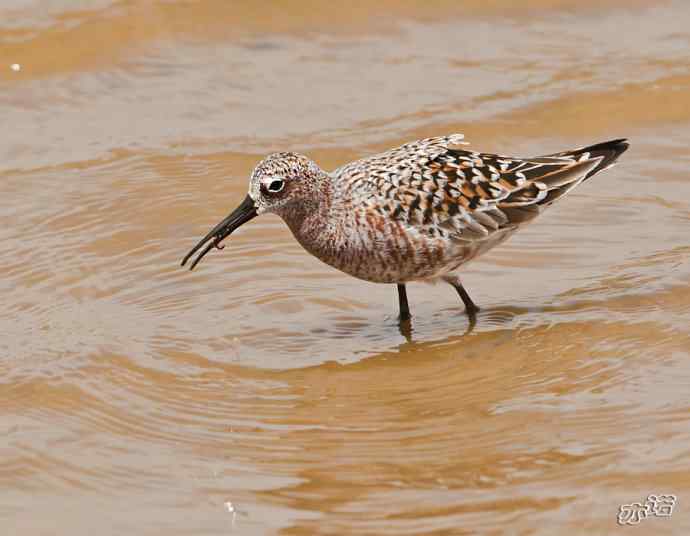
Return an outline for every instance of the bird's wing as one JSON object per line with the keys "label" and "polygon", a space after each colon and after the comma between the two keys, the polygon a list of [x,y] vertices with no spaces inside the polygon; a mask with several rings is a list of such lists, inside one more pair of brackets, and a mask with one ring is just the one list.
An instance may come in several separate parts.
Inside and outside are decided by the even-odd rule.
{"label": "bird's wing", "polygon": [[534,158],[516,158],[470,151],[465,148],[462,135],[457,134],[445,137],[431,138],[410,143],[364,160],[354,162],[334,171],[354,205],[364,205],[384,216],[416,228],[430,236],[448,236],[455,240],[474,241],[488,238],[498,231],[515,227],[532,219],[543,209],[594,174],[612,165],[615,160],[628,146],[625,140],[616,140],[580,149]]}

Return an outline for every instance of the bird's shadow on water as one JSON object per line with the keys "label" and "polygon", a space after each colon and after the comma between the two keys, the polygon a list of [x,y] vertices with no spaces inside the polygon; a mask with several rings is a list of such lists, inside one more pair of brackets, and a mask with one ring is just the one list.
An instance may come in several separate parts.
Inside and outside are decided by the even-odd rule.
{"label": "bird's shadow on water", "polygon": [[[349,332],[347,338],[357,340],[351,352],[345,351],[342,359],[331,355],[325,362],[337,362],[341,365],[349,365],[365,361],[424,355],[451,346],[461,345],[462,349],[461,355],[466,358],[480,358],[487,354],[487,345],[498,344],[513,337],[519,329],[540,324],[552,324],[552,319],[548,312],[549,306],[507,306],[483,307],[473,318],[467,315],[462,308],[449,308],[438,310],[427,316],[420,313],[402,322],[396,316],[388,314],[383,317],[380,323],[372,322],[351,323],[346,328],[342,324],[336,330],[341,338],[345,331]],[[330,328],[325,328],[321,333],[324,338],[329,338]]]}
{"label": "bird's shadow on water", "polygon": [[[412,316],[405,319],[399,319],[397,325],[400,335],[403,336],[408,344],[412,344],[415,342],[412,336],[414,332],[413,321]],[[466,315],[467,323],[465,330],[462,336],[467,336],[473,331],[477,323],[477,314]]]}
{"label": "bird's shadow on water", "polygon": [[[489,331],[500,328],[506,328],[519,317],[534,313],[546,313],[548,308],[543,306],[520,307],[516,306],[499,306],[490,308],[484,308],[474,314],[468,314],[463,311],[441,311],[432,317],[430,322],[424,321],[419,322],[421,329],[417,330],[418,335],[424,333],[429,324],[436,326],[443,325],[453,328],[452,322],[458,327],[462,326],[464,331],[459,335],[454,333],[451,338],[462,338],[467,337],[478,331]],[[415,339],[415,316],[403,320],[395,319],[399,334],[405,338],[406,344],[415,344],[421,341]]]}

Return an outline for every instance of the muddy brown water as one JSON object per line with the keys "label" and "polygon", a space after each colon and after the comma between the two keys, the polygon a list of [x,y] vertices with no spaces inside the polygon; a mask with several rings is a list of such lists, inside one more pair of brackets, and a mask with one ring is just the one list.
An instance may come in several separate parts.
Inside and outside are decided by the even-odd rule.
{"label": "muddy brown water", "polygon": [[[671,518],[648,517],[635,533],[690,535],[690,3],[677,1],[554,0],[354,3],[349,6],[315,2],[249,2],[6,0],[0,8],[0,199],[0,533],[10,535],[309,534],[628,534],[635,529],[616,525],[618,507],[657,493],[676,494],[678,502]],[[310,154],[326,169],[412,139],[458,131],[481,150],[532,156],[625,135],[633,144],[618,166],[583,186],[510,241],[465,268],[465,284],[482,309],[475,327],[469,325],[456,296],[441,286],[410,285],[413,325],[409,338],[397,329],[395,289],[350,279],[305,254],[279,219],[267,216],[250,223],[190,274],[178,262],[194,242],[244,197],[249,171],[266,152],[289,149]]]}

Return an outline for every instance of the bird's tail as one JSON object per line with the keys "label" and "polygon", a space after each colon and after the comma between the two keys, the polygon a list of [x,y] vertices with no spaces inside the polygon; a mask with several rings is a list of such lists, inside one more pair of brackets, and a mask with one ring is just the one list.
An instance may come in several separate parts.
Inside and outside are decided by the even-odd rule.
{"label": "bird's tail", "polygon": [[623,153],[629,148],[629,144],[626,139],[622,138],[596,144],[586,147],[554,154],[547,156],[554,157],[559,157],[572,158],[576,160],[588,160],[603,157],[598,165],[588,172],[584,179],[585,180],[600,172],[613,166],[618,158]]}
{"label": "bird's tail", "polygon": [[500,202],[499,208],[519,206],[523,219],[527,220],[526,205],[530,205],[529,210],[534,213],[531,218],[541,209],[548,207],[580,184],[594,175],[614,165],[617,159],[629,146],[625,139],[619,139],[596,144],[586,147],[543,156],[528,160],[542,165],[534,165],[531,169],[522,171],[523,175],[528,171],[534,174],[533,181],[523,188],[517,189]]}

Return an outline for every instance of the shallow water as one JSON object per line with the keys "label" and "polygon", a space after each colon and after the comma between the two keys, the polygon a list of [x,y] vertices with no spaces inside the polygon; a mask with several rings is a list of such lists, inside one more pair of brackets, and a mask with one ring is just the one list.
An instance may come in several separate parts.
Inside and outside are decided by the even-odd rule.
{"label": "shallow water", "polygon": [[[6,534],[554,534],[609,534],[634,530],[616,525],[618,507],[656,493],[676,493],[679,502],[671,519],[650,517],[640,525],[644,534],[688,534],[690,493],[690,178],[690,5],[685,2],[530,0],[518,8],[506,1],[356,3],[336,11],[327,3],[242,2],[9,0],[0,9],[0,98],[5,124],[0,151],[0,438],[0,525]],[[617,167],[591,181],[502,246],[466,267],[464,282],[483,311],[470,327],[458,299],[442,286],[411,285],[412,334],[399,332],[395,288],[356,281],[306,255],[277,217],[253,220],[192,273],[178,266],[190,246],[244,197],[249,171],[266,152],[287,149],[308,153],[327,169],[409,140],[458,131],[481,150],[532,156],[626,135],[633,145]]]}

